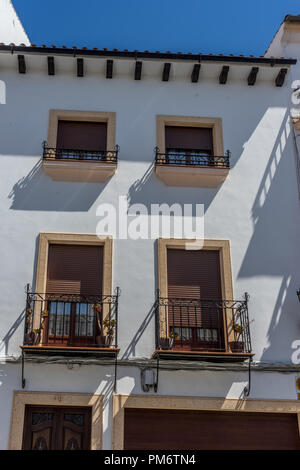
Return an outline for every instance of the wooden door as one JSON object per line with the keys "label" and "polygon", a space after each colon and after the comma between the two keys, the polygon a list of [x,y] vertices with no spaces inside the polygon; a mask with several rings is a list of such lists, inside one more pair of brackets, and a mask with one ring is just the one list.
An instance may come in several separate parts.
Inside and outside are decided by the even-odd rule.
{"label": "wooden door", "polygon": [[63,407],[47,407],[27,406],[25,412],[25,416],[23,442],[23,450],[86,450],[90,449],[91,423],[91,408]]}

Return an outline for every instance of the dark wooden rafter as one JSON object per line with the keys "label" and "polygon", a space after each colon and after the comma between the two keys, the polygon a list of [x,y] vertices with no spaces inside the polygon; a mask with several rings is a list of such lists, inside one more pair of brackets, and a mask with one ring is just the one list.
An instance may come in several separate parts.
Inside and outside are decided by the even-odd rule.
{"label": "dark wooden rafter", "polygon": [[26,73],[26,69],[25,56],[23,55],[18,55],[18,67],[19,73],[25,74]]}
{"label": "dark wooden rafter", "polygon": [[55,68],[54,57],[47,57],[48,67],[48,75],[55,75]]}
{"label": "dark wooden rafter", "polygon": [[140,61],[136,61],[135,66],[135,74],[134,79],[137,80],[141,80],[142,64],[142,62]]}
{"label": "dark wooden rafter", "polygon": [[229,70],[229,66],[223,66],[221,72],[219,76],[219,83],[222,84],[226,84],[228,76]]}
{"label": "dark wooden rafter", "polygon": [[77,58],[77,77],[83,77],[84,75],[84,62],[83,58]]}
{"label": "dark wooden rafter", "polygon": [[108,79],[112,79],[113,77],[113,60],[107,60],[106,65],[106,78]]}
{"label": "dark wooden rafter", "polygon": [[201,68],[201,64],[194,64],[191,76],[191,82],[193,83],[197,83],[199,78],[200,68]]}
{"label": "dark wooden rafter", "polygon": [[249,86],[253,86],[255,84],[259,69],[259,67],[252,67],[252,68],[249,74],[247,81]]}
{"label": "dark wooden rafter", "polygon": [[163,68],[162,81],[167,81],[169,80],[171,65],[171,63],[165,63]]}
{"label": "dark wooden rafter", "polygon": [[281,87],[284,83],[286,74],[288,69],[286,68],[281,68],[275,80],[275,83],[277,87]]}

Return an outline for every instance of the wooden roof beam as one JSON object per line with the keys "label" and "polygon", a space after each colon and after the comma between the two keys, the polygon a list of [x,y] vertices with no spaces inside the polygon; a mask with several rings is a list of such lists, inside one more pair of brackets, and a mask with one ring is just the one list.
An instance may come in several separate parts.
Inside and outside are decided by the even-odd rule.
{"label": "wooden roof beam", "polygon": [[191,76],[191,82],[193,83],[197,83],[199,79],[199,75],[201,66],[201,64],[194,64]]}
{"label": "wooden roof beam", "polygon": [[55,75],[55,68],[54,57],[47,57],[48,71],[48,75]]}
{"label": "wooden roof beam", "polygon": [[107,60],[106,65],[106,78],[108,79],[112,79],[113,77],[113,60]]}
{"label": "wooden roof beam", "polygon": [[219,76],[219,83],[222,84],[226,84],[227,82],[229,70],[229,66],[223,66],[221,72]]}
{"label": "wooden roof beam", "polygon": [[288,69],[286,68],[281,68],[275,80],[275,83],[277,87],[279,87],[283,86]]}
{"label": "wooden roof beam", "polygon": [[24,74],[26,73],[26,69],[25,56],[23,55],[18,55],[18,70],[20,74]]}
{"label": "wooden roof beam", "polygon": [[249,74],[247,81],[249,86],[253,86],[255,84],[257,76],[259,71],[259,67],[252,67],[252,68]]}
{"label": "wooden roof beam", "polygon": [[171,67],[171,63],[165,63],[163,68],[162,81],[169,81],[170,71]]}
{"label": "wooden roof beam", "polygon": [[83,58],[77,58],[77,77],[83,77],[84,75],[84,62]]}
{"label": "wooden roof beam", "polygon": [[142,64],[142,62],[140,61],[136,61],[135,66],[135,72],[134,79],[137,80],[141,80]]}

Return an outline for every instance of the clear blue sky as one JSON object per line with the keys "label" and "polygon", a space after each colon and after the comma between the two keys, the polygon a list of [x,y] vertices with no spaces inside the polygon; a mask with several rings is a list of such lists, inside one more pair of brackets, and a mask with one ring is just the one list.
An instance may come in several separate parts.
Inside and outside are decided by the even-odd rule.
{"label": "clear blue sky", "polygon": [[115,48],[119,49],[161,51],[204,53],[223,53],[263,55],[268,45],[286,14],[300,14],[300,0],[127,0],[13,0],[14,5],[27,32],[32,43],[36,44],[76,46],[81,47]]}

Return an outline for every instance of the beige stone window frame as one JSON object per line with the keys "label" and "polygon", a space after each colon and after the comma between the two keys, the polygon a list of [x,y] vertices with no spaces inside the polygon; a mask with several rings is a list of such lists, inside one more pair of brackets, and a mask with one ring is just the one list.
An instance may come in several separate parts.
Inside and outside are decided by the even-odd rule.
{"label": "beige stone window frame", "polygon": [[114,112],[83,111],[73,110],[63,110],[51,109],[49,112],[49,116],[48,139],[47,143],[50,148],[56,148],[57,144],[58,120],[78,121],[89,122],[103,122],[107,123],[107,136],[106,149],[110,151],[114,150],[116,143],[116,113]]}
{"label": "beige stone window frame", "polygon": [[[222,298],[225,300],[234,300],[233,292],[232,273],[231,265],[230,244],[229,240],[204,239],[200,249],[207,250],[215,250],[219,252],[220,266],[221,286]],[[193,239],[168,239],[160,238],[158,241],[158,285],[160,297],[167,298],[168,296],[168,283],[167,260],[167,249],[178,249],[195,251],[197,248],[197,240]],[[229,341],[233,335],[232,326],[232,318],[227,314],[227,326],[224,322],[224,331],[228,330],[228,335]],[[225,350],[227,350],[227,339],[225,334]],[[161,319],[161,324],[166,323],[163,315]],[[166,330],[168,332],[168,325],[165,325]]]}
{"label": "beige stone window frame", "polygon": [[[57,233],[42,232],[39,236],[38,258],[37,263],[36,275],[35,292],[38,293],[46,293],[47,272],[49,244],[86,245],[103,246],[103,270],[102,293],[105,295],[112,295],[112,275],[113,253],[113,240],[112,236],[100,236],[92,234]],[[33,320],[34,328],[39,328],[40,322],[40,318],[35,311]]]}
{"label": "beige stone window frame", "polygon": [[91,407],[92,416],[91,435],[91,450],[102,450],[103,416],[103,395],[99,394],[71,393],[49,392],[14,391],[11,416],[9,444],[9,450],[22,450],[25,413],[25,405],[52,406],[62,406]]}
{"label": "beige stone window frame", "polygon": [[160,409],[183,410],[241,412],[270,413],[288,413],[297,414],[298,419],[299,433],[300,435],[300,402],[295,400],[272,400],[250,399],[239,399],[194,397],[171,396],[120,395],[114,395],[113,400],[113,431],[112,450],[124,450],[124,424],[125,408],[132,408]]}
{"label": "beige stone window frame", "polygon": [[224,154],[223,136],[222,127],[222,118],[218,117],[202,117],[186,116],[164,115],[157,115],[156,118],[157,147],[161,153],[166,153],[165,140],[165,126],[188,127],[204,127],[212,129],[213,143],[213,152],[215,156],[223,156]]}

